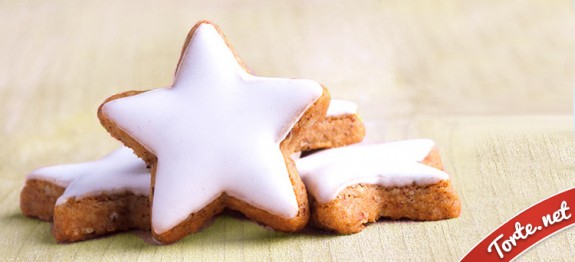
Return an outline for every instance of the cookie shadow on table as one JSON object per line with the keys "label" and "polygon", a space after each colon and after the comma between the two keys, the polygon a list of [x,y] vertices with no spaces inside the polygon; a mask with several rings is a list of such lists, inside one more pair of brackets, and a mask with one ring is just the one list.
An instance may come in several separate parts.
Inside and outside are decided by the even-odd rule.
{"label": "cookie shadow on table", "polygon": [[[267,228],[254,222],[237,212],[227,211],[221,215],[214,218],[209,225],[199,232],[192,234],[173,244],[161,245],[154,241],[151,232],[138,230],[119,232],[71,243],[58,243],[51,234],[52,223],[24,216],[20,211],[0,216],[0,223],[16,229],[11,235],[21,241],[33,244],[47,245],[56,248],[69,248],[106,245],[107,249],[130,250],[155,249],[165,247],[176,247],[182,245],[190,247],[215,246],[225,244],[229,246],[240,245],[248,245],[257,246],[285,240],[292,240],[294,236],[328,236],[333,234],[308,227],[301,232],[293,234],[278,232]],[[114,243],[114,245],[108,245],[104,243]]]}
{"label": "cookie shadow on table", "polygon": [[[171,245],[184,245],[189,246],[206,245],[208,246],[225,244],[229,246],[237,245],[240,246],[248,245],[254,247],[279,243],[283,241],[293,241],[294,239],[321,240],[339,238],[354,237],[359,236],[370,230],[379,230],[378,227],[384,227],[391,223],[400,224],[424,223],[405,219],[393,220],[384,218],[374,223],[369,223],[364,231],[355,234],[347,235],[343,235],[320,229],[308,225],[299,232],[291,233],[278,232],[257,223],[249,219],[238,212],[226,210],[223,214],[217,217],[201,231],[190,235]],[[150,244],[150,247],[159,245],[153,241],[151,233],[140,231],[136,233],[139,238]]]}
{"label": "cookie shadow on table", "polygon": [[[62,244],[57,243],[51,234],[51,223],[30,218],[19,213],[15,213],[0,217],[0,222],[7,223],[18,223],[17,228],[29,228],[20,233],[21,239],[29,243],[34,242],[40,244],[67,249],[67,248],[95,246],[105,245],[108,250],[124,251],[128,250],[139,251],[152,251],[160,249],[184,246],[188,249],[201,249],[207,247],[215,247],[225,245],[229,248],[262,247],[296,239],[319,240],[361,235],[362,232],[352,235],[341,235],[307,226],[302,231],[295,233],[282,233],[267,228],[252,221],[239,213],[231,211],[227,211],[215,219],[201,231],[190,235],[171,245],[160,245],[153,240],[151,232],[135,230],[127,232],[121,232],[74,243]],[[403,220],[391,220],[383,219],[375,223],[369,223],[366,230],[379,230],[375,227],[384,226],[389,223],[418,223],[413,221]]]}
{"label": "cookie shadow on table", "polygon": [[[216,217],[203,230],[187,236],[176,243],[165,245],[166,247],[183,245],[188,247],[217,246],[224,244],[228,247],[238,246],[239,247],[248,245],[252,247],[262,246],[279,243],[283,241],[292,241],[296,238],[314,238],[337,237],[338,235],[308,226],[301,231],[296,233],[286,233],[274,231],[247,218],[239,212],[226,210],[224,213]],[[151,232],[140,231],[131,232],[141,240],[145,247],[138,247],[136,248],[153,249],[163,245],[154,242]]]}
{"label": "cookie shadow on table", "polygon": [[[310,237],[317,236],[336,236],[336,235],[307,226],[302,232],[292,233],[286,233],[275,231],[251,220],[238,212],[227,210],[224,213],[216,217],[199,232],[190,235],[171,245],[193,245],[200,244],[205,245],[226,243],[226,245],[232,245],[235,243],[243,245],[247,244],[252,245],[265,244],[285,240],[293,240],[293,236],[306,236]],[[159,244],[154,241],[151,232],[142,231],[138,231],[133,233],[151,246],[158,246]]]}

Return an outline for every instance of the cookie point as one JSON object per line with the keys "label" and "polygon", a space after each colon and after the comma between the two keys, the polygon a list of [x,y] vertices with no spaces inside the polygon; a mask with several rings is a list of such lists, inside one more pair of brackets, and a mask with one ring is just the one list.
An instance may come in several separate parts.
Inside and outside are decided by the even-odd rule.
{"label": "cookie point", "polygon": [[204,19],[199,21],[195,24],[198,26],[205,25],[203,24],[211,25],[213,26],[214,24],[210,21],[206,19]]}
{"label": "cookie point", "polygon": [[192,32],[193,31],[197,31],[201,29],[210,28],[212,28],[216,30],[216,31],[220,31],[218,26],[215,24],[207,20],[200,20],[202,21],[197,22],[193,28]]}

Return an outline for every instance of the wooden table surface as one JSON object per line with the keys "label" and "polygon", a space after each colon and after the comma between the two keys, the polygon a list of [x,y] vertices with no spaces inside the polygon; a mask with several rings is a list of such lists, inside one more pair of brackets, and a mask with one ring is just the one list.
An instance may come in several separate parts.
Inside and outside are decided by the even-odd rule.
{"label": "wooden table surface", "polygon": [[[573,135],[573,88],[575,84],[575,23],[571,1],[524,0],[518,1],[457,1],[453,0],[391,1],[231,1],[222,4],[205,1],[22,1],[0,0],[0,250],[3,260],[75,260],[96,259],[111,260],[188,259],[216,261],[229,260],[456,260],[499,225],[539,200],[575,185],[575,139]],[[37,167],[97,159],[118,146],[99,124],[95,111],[106,97],[122,91],[147,89],[169,85],[187,32],[194,23],[206,18],[220,25],[247,64],[259,75],[307,78],[319,81],[330,89],[333,97],[356,101],[366,124],[368,142],[427,137],[436,140],[445,164],[462,202],[462,215],[457,219],[436,222],[382,221],[355,235],[304,234],[288,235],[267,230],[248,221],[227,216],[219,217],[212,226],[173,245],[155,246],[144,242],[144,233],[126,233],[69,245],[56,244],[50,233],[50,224],[23,217],[19,209],[19,195],[26,174]],[[520,258],[527,260],[568,259],[575,257],[575,229],[559,233],[533,248]]]}

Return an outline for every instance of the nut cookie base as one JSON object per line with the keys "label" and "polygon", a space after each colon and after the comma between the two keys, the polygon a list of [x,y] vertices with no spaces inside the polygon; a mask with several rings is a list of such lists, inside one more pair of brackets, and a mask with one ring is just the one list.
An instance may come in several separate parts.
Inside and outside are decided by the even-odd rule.
{"label": "nut cookie base", "polygon": [[81,199],[70,198],[67,202],[54,207],[54,218],[52,230],[52,234],[58,242],[74,242],[93,238],[121,231],[125,231],[133,229],[150,230],[150,209],[148,196],[132,194],[127,192],[116,194],[104,194],[96,196],[80,198]]}
{"label": "nut cookie base", "polygon": [[303,151],[307,151],[330,148],[340,147],[361,142],[365,136],[365,127],[360,117],[355,114],[347,114],[347,115],[327,117],[322,120],[317,122],[308,129],[304,131],[300,139],[299,148],[296,149],[296,152]]}
{"label": "nut cookie base", "polygon": [[24,215],[30,217],[39,219],[45,221],[51,221],[53,218],[53,212],[56,201],[64,192],[65,188],[48,181],[36,179],[28,179],[20,195],[20,207]]}

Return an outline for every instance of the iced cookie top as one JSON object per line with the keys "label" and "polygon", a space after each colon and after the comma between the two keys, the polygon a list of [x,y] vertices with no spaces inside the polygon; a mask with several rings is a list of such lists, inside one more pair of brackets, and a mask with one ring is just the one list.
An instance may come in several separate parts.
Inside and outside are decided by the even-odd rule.
{"label": "iced cookie top", "polygon": [[62,165],[40,168],[33,171],[27,176],[27,179],[35,179],[47,181],[66,188],[63,194],[56,202],[57,205],[62,204],[71,197],[80,198],[106,193],[110,194],[114,193],[129,192],[141,195],[149,195],[150,173],[143,161],[133,154],[132,150],[125,147],[116,150],[99,160],[88,162],[73,164]]}
{"label": "iced cookie top", "polygon": [[434,141],[427,139],[411,140],[369,145],[356,145],[326,150],[307,156],[296,161],[297,167],[309,193],[320,203],[325,203],[335,199],[342,190],[349,186],[361,183],[368,184],[375,184],[387,187],[398,187],[412,185],[430,185],[449,178],[448,174],[440,170],[420,163],[428,156],[434,146]]}
{"label": "iced cookie top", "polygon": [[357,114],[358,105],[355,103],[350,101],[335,99],[331,99],[327,112],[326,117],[333,117],[345,115],[353,115]]}
{"label": "iced cookie top", "polygon": [[136,95],[110,101],[102,107],[103,114],[158,158],[155,180],[152,215],[152,229],[160,234],[179,224],[191,214],[200,210],[224,193],[273,214],[288,218],[295,217],[299,209],[283,156],[279,145],[308,108],[322,95],[323,90],[320,84],[310,80],[305,80],[259,77],[248,74],[237,61],[220,32],[210,23],[202,22],[192,29],[192,35],[183,53],[171,88],[161,88]]}

